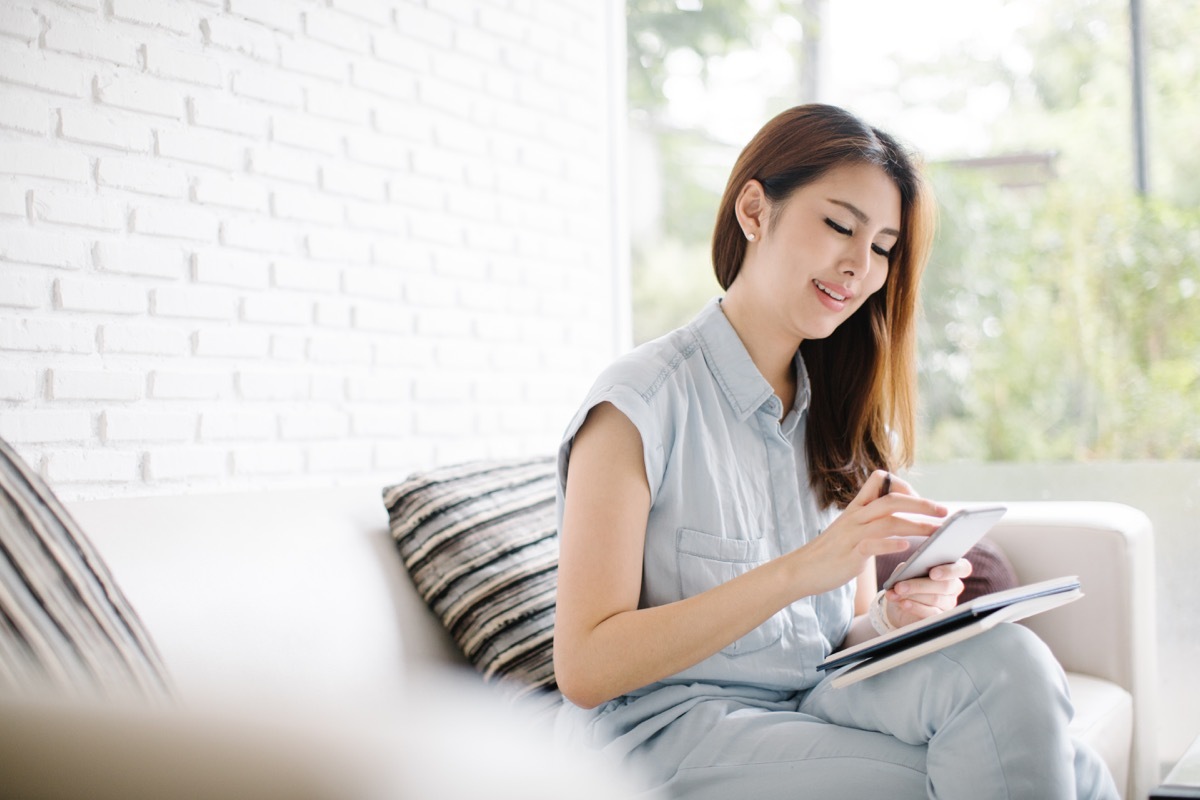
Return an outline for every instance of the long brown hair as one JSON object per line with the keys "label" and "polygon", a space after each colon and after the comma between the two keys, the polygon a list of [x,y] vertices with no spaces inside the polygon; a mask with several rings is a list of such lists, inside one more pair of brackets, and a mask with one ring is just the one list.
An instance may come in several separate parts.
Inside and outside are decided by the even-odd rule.
{"label": "long brown hair", "polygon": [[889,273],[883,290],[875,293],[827,338],[805,340],[800,347],[809,374],[812,392],[806,431],[807,457],[813,486],[823,504],[846,507],[873,469],[895,470],[913,463],[916,405],[916,329],[919,281],[930,251],[935,219],[934,203],[916,160],[892,136],[867,125],[849,112],[831,105],[811,104],[789,109],[768,122],[743,150],[733,168],[718,211],[712,246],[713,267],[719,284],[727,290],[742,266],[747,244],[736,217],[735,202],[742,187],[751,179],[760,181],[774,213],[798,189],[841,165],[867,163],[879,166],[898,185],[901,201],[900,239],[890,252]]}

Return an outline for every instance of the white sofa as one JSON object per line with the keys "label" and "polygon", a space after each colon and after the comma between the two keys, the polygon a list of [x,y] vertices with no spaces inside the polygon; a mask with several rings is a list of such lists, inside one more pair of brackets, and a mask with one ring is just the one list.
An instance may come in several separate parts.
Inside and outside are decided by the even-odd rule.
{"label": "white sofa", "polygon": [[[419,695],[424,714],[443,707],[449,719],[464,715],[462,696],[473,697],[476,679],[444,680],[470,672],[452,641],[416,595],[390,539],[378,485],[233,494],[148,497],[72,503],[69,508],[98,549],[150,631],[183,698],[237,697],[272,707],[357,708],[387,713],[390,698]],[[1029,624],[1048,642],[1068,672],[1077,706],[1076,731],[1102,753],[1129,798],[1144,798],[1157,778],[1154,742],[1155,661],[1152,534],[1148,518],[1136,510],[1112,503],[1015,503],[991,536],[1011,560],[1022,583],[1065,574],[1079,574],[1086,593],[1085,599],[1032,620]],[[438,712],[416,723],[426,732],[422,746],[462,736],[447,725],[430,724]],[[531,777],[508,760],[506,778],[518,783]],[[540,758],[533,744],[524,757],[532,771]],[[489,750],[487,735],[477,731],[474,746]],[[454,777],[432,770],[432,783]],[[448,789],[426,797],[459,797]],[[592,784],[598,795],[608,783]]]}

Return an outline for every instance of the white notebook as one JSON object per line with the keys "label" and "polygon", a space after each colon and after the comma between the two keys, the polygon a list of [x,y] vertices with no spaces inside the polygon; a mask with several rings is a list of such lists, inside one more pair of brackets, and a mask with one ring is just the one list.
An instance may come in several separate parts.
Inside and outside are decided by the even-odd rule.
{"label": "white notebook", "polygon": [[1078,578],[1074,576],[1065,576],[978,597],[943,614],[916,622],[831,655],[817,667],[822,671],[837,670],[831,682],[834,687],[846,686],[979,634],[1003,622],[1017,621],[1072,602],[1083,596]]}

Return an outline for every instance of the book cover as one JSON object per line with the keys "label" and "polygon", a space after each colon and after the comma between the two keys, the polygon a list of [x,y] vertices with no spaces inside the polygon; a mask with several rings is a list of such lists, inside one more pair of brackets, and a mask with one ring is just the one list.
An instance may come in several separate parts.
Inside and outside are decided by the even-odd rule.
{"label": "book cover", "polygon": [[924,619],[831,655],[817,667],[825,671],[837,670],[831,682],[834,687],[846,686],[977,635],[1003,622],[1013,622],[1072,602],[1083,596],[1078,578],[1074,576],[1065,576],[978,597],[943,614]]}

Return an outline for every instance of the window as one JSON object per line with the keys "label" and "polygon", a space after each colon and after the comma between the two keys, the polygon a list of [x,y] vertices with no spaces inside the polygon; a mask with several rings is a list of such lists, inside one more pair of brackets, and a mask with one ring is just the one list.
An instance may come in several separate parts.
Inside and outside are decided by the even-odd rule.
{"label": "window", "polygon": [[1199,126],[1200,6],[1163,0],[1141,3],[1146,187],[1139,193],[1130,0],[987,0],[966,4],[945,0],[923,4],[921,14],[882,0],[763,0],[753,3],[628,0],[630,80],[634,336],[640,342],[685,322],[718,288],[711,274],[707,242],[723,184],[739,149],[770,115],[808,97],[845,106],[923,151],[940,202],[940,230],[923,287],[924,318],[921,341],[922,420],[916,481],[926,495],[958,499],[1103,499],[1130,503],[1151,515],[1157,535],[1160,659],[1165,703],[1160,745],[1165,760],[1173,760],[1195,734],[1187,720],[1200,717],[1200,693],[1183,673],[1200,635],[1174,608],[1200,606],[1189,568],[1200,555],[1192,531],[1200,489],[1200,182]]}

